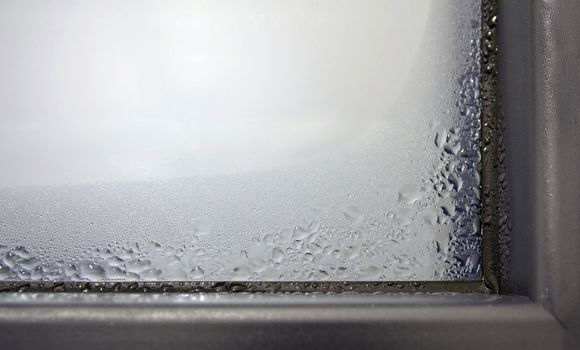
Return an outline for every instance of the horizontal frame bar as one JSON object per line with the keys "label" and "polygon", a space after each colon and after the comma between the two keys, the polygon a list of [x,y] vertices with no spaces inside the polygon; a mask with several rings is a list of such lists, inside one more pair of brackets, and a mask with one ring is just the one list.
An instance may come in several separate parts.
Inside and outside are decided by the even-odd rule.
{"label": "horizontal frame bar", "polygon": [[[157,349],[161,347],[214,349],[225,348],[292,349],[303,348],[378,349],[393,348],[420,349],[453,349],[467,345],[472,349],[523,348],[530,349],[558,348],[562,331],[559,324],[550,313],[525,298],[487,295],[428,295],[412,297],[403,294],[397,295],[369,296],[358,295],[338,297],[327,295],[317,296],[279,296],[284,300],[263,298],[243,299],[254,296],[226,295],[224,300],[195,301],[182,300],[174,303],[170,299],[137,303],[131,301],[77,302],[82,299],[104,298],[106,294],[76,294],[77,303],[66,301],[66,294],[58,294],[65,297],[63,301],[42,301],[0,302],[0,337],[7,348],[99,348],[116,349],[129,344],[144,349]],[[140,293],[137,298],[148,297]]]}

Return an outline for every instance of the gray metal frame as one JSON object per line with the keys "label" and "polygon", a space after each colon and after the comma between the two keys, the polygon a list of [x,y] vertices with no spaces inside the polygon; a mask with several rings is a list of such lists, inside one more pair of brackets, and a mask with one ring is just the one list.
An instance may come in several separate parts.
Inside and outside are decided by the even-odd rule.
{"label": "gray metal frame", "polygon": [[511,295],[476,294],[292,295],[269,296],[265,294],[197,296],[160,295],[72,294],[17,295],[9,293],[0,295],[0,346],[7,349],[51,348],[118,349],[131,345],[146,349],[169,348],[312,348],[499,349],[580,349],[580,273],[576,272],[580,259],[580,64],[580,2],[569,0],[499,0],[499,79],[501,109],[505,123],[504,143],[507,150],[508,177],[512,224],[509,260],[504,256],[506,274],[502,282],[502,293]]}

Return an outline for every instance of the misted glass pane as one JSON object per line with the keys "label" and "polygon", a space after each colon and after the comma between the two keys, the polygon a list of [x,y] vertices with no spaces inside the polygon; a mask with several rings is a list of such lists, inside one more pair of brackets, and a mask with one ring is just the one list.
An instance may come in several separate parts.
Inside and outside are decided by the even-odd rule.
{"label": "misted glass pane", "polygon": [[439,280],[480,278],[480,262],[478,146],[479,111],[478,94],[480,15],[479,0],[296,0],[126,1],[0,0],[0,280],[260,280],[283,281],[318,280]]}

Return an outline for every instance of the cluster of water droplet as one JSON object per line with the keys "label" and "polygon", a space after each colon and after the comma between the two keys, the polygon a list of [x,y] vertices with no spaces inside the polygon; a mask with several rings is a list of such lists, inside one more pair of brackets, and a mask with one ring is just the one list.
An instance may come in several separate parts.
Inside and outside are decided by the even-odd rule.
{"label": "cluster of water droplet", "polygon": [[282,229],[275,233],[268,233],[256,238],[251,250],[242,250],[239,262],[233,269],[234,278],[253,280],[349,280],[354,275],[363,280],[383,280],[386,273],[399,273],[403,276],[405,270],[410,270],[415,260],[415,256],[395,253],[389,254],[389,245],[394,246],[408,239],[403,231],[388,230],[386,222],[377,220],[365,214],[360,207],[354,206],[341,207],[342,221],[330,223],[324,217],[334,210],[313,212],[314,215],[295,226]]}
{"label": "cluster of water droplet", "polygon": [[480,113],[481,109],[479,99],[480,57],[479,40],[473,39],[471,43],[471,63],[459,80],[459,99],[456,104],[459,114],[456,125],[446,131],[445,135],[437,135],[436,145],[442,149],[441,156],[441,165],[433,179],[434,186],[438,189],[437,193],[440,198],[448,197],[452,199],[450,206],[442,206],[446,219],[454,224],[454,232],[450,239],[445,255],[445,261],[449,263],[445,274],[447,279],[454,279],[467,276],[476,277],[480,270],[480,256],[481,236],[479,228],[478,214],[480,203],[480,178],[478,169],[480,162]]}
{"label": "cluster of water droplet", "polygon": [[[447,236],[433,242],[444,268],[443,279],[477,278],[480,273],[480,256],[481,234],[479,228],[478,212],[480,203],[480,178],[479,174],[480,154],[479,146],[480,114],[481,109],[479,98],[480,58],[479,39],[471,39],[470,52],[466,53],[468,63],[462,75],[458,80],[458,98],[455,104],[457,116],[450,127],[437,129],[433,144],[441,151],[428,182],[426,196],[433,207],[433,213],[429,219],[440,226],[448,225]],[[473,26],[479,26],[476,21]]]}
{"label": "cluster of water droplet", "polygon": [[162,271],[152,266],[150,261],[144,258],[137,245],[132,248],[124,248],[111,245],[104,249],[93,249],[87,254],[90,258],[59,260],[55,261],[49,258],[42,252],[31,253],[27,248],[20,246],[10,249],[4,246],[0,246],[0,280],[20,281],[50,281],[83,280],[87,281],[120,280],[127,281],[158,278]]}

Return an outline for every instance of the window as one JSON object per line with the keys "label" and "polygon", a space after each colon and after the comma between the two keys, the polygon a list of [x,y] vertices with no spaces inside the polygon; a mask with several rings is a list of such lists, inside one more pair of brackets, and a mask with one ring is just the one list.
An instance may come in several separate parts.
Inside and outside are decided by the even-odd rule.
{"label": "window", "polygon": [[0,3],[0,76],[0,165],[0,281],[411,281],[472,280],[481,279],[479,141],[480,1],[393,1],[283,1],[231,0],[186,2],[174,0],[76,3],[36,1],[4,1]]}

